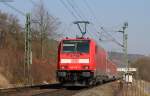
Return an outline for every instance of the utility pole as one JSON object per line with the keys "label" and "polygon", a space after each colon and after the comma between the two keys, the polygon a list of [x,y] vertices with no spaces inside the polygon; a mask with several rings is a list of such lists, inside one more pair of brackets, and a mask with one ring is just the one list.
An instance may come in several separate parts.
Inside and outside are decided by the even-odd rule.
{"label": "utility pole", "polygon": [[26,14],[26,18],[25,33],[25,55],[24,70],[24,75],[26,79],[26,80],[25,84],[28,85],[32,84],[31,80],[32,82],[31,77],[31,71],[32,57],[32,42],[31,27],[31,22],[30,13],[28,13]]}
{"label": "utility pole", "polygon": [[[126,32],[126,28],[128,27],[128,23],[126,22],[125,21],[123,28],[122,26],[122,30],[121,31],[117,31],[123,33],[123,46],[124,58],[124,62],[126,65],[126,66],[124,74],[124,79],[127,84],[130,82],[132,83],[132,79],[133,77],[131,73],[129,72],[131,72],[131,68],[129,68],[130,66],[129,65],[128,58],[127,45],[128,41],[127,43],[128,36]],[[128,89],[128,86],[127,87]]]}
{"label": "utility pole", "polygon": [[40,31],[41,35],[41,39],[40,37],[41,41],[41,57],[43,60],[43,41],[44,37],[43,39],[44,35],[43,37],[44,32],[43,27],[43,16],[41,16],[40,19],[40,29],[41,33]]}
{"label": "utility pole", "polygon": [[122,30],[118,31],[119,32],[123,33],[123,44],[122,48],[123,46],[124,58],[124,62],[126,65],[127,73],[129,69],[128,57],[127,46],[127,38],[128,40],[127,36],[128,36],[126,32],[126,28],[128,27],[128,23],[126,22],[125,21],[123,28],[122,26]]}

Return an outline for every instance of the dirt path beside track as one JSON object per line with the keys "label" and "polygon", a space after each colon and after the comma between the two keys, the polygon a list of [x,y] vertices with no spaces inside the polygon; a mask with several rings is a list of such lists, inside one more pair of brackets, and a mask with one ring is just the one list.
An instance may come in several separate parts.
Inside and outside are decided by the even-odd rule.
{"label": "dirt path beside track", "polygon": [[75,95],[72,96],[117,96],[115,95],[118,89],[118,83],[116,82],[112,82],[114,83],[109,83],[102,85],[97,86],[93,88],[86,90],[80,93],[78,93]]}

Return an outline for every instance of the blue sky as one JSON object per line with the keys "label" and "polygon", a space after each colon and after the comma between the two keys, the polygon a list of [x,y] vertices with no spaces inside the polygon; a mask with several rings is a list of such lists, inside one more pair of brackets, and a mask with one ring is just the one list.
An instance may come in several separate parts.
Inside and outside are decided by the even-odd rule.
{"label": "blue sky", "polygon": [[[92,38],[98,39],[98,36],[94,36],[96,31],[103,31],[99,29],[102,26],[114,36],[118,39],[117,40],[121,41],[121,34],[111,32],[114,30],[118,30],[122,27],[123,23],[127,21],[129,24],[127,31],[129,36],[128,37],[128,49],[129,53],[137,53],[149,55],[150,53],[150,42],[149,44],[150,38],[150,0],[73,0],[71,1],[75,2],[74,7],[78,7],[81,12],[81,15],[87,18],[93,24],[89,25],[89,30],[90,34],[93,34]],[[73,24],[70,24],[75,20],[76,20],[66,9],[59,0],[43,0],[45,6],[52,15],[58,18],[61,23],[62,23],[59,30],[60,31],[65,34],[71,34],[68,36],[76,36],[76,34],[80,34],[76,28]],[[12,0],[15,2],[9,2],[9,5],[10,4],[25,13],[25,12],[29,12],[33,11],[33,4],[29,1],[31,0]],[[11,13],[17,16],[20,20],[22,24],[24,23],[25,19],[25,17],[24,17],[1,2],[0,3],[0,10]],[[117,45],[113,43],[109,42],[100,42],[101,45],[108,50],[117,51],[122,49]],[[93,11],[93,13],[91,13],[85,4],[85,1],[87,1]],[[36,2],[40,0],[32,0]],[[67,3],[66,0],[62,0]]]}

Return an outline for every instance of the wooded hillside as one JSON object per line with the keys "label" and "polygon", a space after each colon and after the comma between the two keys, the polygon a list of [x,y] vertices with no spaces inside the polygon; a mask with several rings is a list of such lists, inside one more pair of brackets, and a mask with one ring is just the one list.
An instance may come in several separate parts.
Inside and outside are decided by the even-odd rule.
{"label": "wooded hillside", "polygon": [[[3,77],[7,83],[12,84],[24,83],[25,79],[24,74],[24,59],[25,35],[24,26],[21,26],[17,16],[0,11],[0,73]],[[32,28],[32,41],[33,59],[33,63],[31,66],[31,71],[33,83],[53,82],[54,81],[56,65],[57,47],[58,42],[52,38],[57,35],[56,31],[57,29],[59,24],[57,19],[50,15],[46,10],[43,5],[39,5],[43,13],[42,13],[41,17],[44,18],[39,21],[41,27],[34,27],[38,25],[33,23]],[[3,83],[4,82],[0,80],[0,87]],[[41,14],[36,11],[34,12],[37,12],[36,15]],[[40,28],[43,28],[42,32],[41,33]],[[41,51],[41,47],[42,49],[42,54]],[[33,16],[35,19],[34,15]]]}

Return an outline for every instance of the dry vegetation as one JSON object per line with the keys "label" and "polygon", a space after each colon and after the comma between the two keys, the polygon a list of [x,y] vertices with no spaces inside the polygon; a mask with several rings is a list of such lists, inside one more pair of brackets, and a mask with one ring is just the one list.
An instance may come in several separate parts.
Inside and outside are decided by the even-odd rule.
{"label": "dry vegetation", "polygon": [[[58,27],[59,23],[57,19],[53,17],[44,9],[44,6],[40,1],[38,9],[35,8],[34,12],[36,13],[33,17],[35,20],[38,13],[43,19],[39,20],[39,25],[35,24],[32,24],[32,35],[33,39],[32,43],[33,57],[32,71],[32,76],[34,83],[50,82],[54,81],[55,72],[56,66],[57,46],[58,42],[57,41],[52,39],[51,37],[53,37],[57,35],[56,30]],[[24,33],[25,33],[22,27],[19,23],[19,21],[16,16],[0,11],[0,75],[2,75],[4,79],[10,83],[10,84],[23,83],[25,79],[24,75],[24,37],[25,37]],[[43,46],[43,51],[41,56],[41,54],[41,46]],[[44,30],[41,32],[41,28]],[[41,11],[38,10],[41,8]],[[41,27],[37,27],[39,26],[43,26]],[[42,42],[42,43],[39,42],[43,41]],[[39,13],[42,12],[44,13]],[[1,82],[0,85],[1,87]]]}
{"label": "dry vegetation", "polygon": [[149,57],[146,57],[139,59],[132,64],[131,63],[132,66],[137,68],[138,70],[138,74],[140,79],[148,81],[150,81],[150,74],[149,76],[150,70],[150,58]]}

